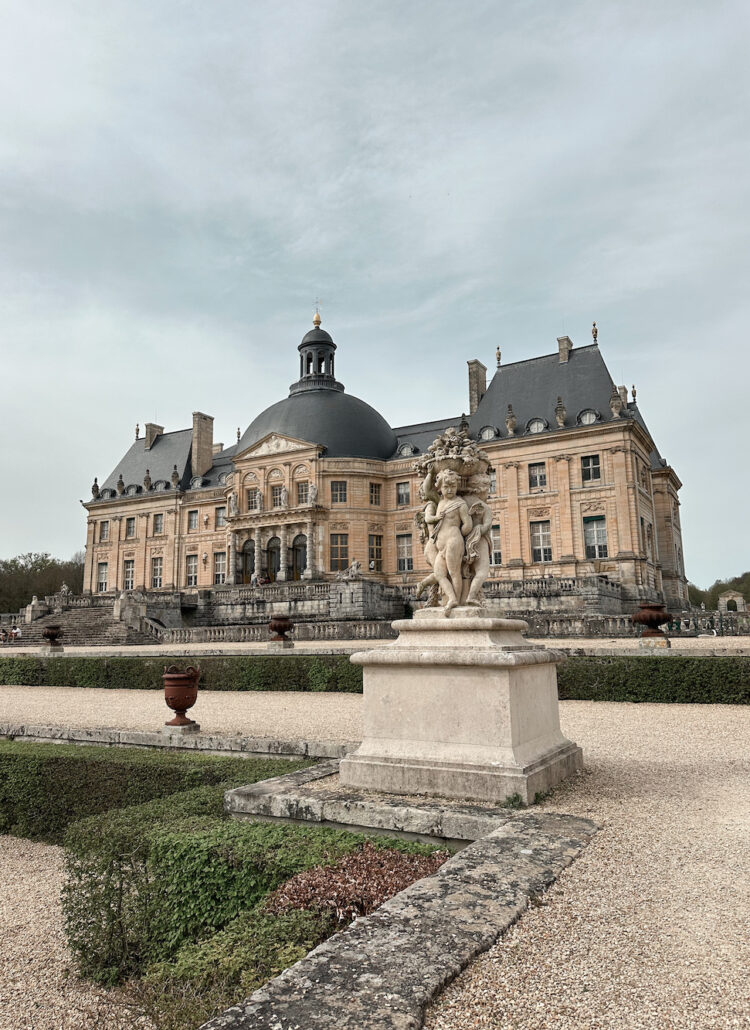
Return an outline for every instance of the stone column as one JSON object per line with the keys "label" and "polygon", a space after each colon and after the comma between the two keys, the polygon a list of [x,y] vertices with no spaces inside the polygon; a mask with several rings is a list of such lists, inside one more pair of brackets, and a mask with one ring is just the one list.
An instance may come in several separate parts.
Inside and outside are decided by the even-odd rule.
{"label": "stone column", "polygon": [[571,503],[569,468],[570,455],[564,454],[556,457],[557,467],[557,483],[558,493],[562,552],[559,560],[563,562],[575,561],[575,545]]}
{"label": "stone column", "polygon": [[518,484],[518,474],[519,462],[512,461],[504,464],[504,483],[507,500],[506,518],[507,522],[507,536],[510,552],[512,556],[505,564],[509,567],[523,567],[523,556],[521,534]]}
{"label": "stone column", "polygon": [[312,579],[315,573],[314,560],[315,545],[314,538],[314,525],[311,519],[306,524],[306,536],[307,540],[306,551],[306,564],[303,574],[303,579]]}
{"label": "stone column", "polygon": [[278,581],[286,581],[288,577],[287,550],[288,544],[287,545],[288,527],[283,524],[279,528],[278,534],[280,541],[280,566],[278,576]]}

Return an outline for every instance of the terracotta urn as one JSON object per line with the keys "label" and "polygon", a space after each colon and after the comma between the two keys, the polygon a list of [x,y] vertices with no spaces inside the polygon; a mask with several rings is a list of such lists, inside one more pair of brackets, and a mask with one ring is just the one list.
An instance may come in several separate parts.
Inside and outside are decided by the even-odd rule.
{"label": "terracotta urn", "polygon": [[181,726],[194,725],[194,720],[186,718],[186,712],[196,703],[200,673],[200,668],[188,667],[182,671],[176,664],[165,668],[162,678],[164,685],[165,699],[167,706],[175,712],[175,717],[164,724],[168,726]]}
{"label": "terracotta urn", "polygon": [[48,642],[50,646],[55,646],[58,642],[59,638],[63,636],[64,632],[59,625],[49,625],[44,628],[42,634],[43,638]]}
{"label": "terracotta urn", "polygon": [[638,609],[631,617],[632,624],[643,626],[642,637],[661,637],[666,639],[666,635],[658,627],[670,621],[671,616],[665,609],[662,603],[641,602]]}
{"label": "terracotta urn", "polygon": [[269,629],[274,635],[270,637],[270,641],[283,642],[288,641],[287,633],[291,632],[293,628],[293,621],[287,616],[279,615],[271,618],[269,625]]}

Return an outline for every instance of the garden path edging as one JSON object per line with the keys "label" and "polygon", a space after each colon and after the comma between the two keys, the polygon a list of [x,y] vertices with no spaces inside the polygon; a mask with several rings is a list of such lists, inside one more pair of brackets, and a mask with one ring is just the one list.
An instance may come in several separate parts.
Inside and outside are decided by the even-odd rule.
{"label": "garden path edging", "polygon": [[581,850],[596,830],[594,822],[576,816],[527,812],[507,813],[502,824],[449,859],[434,875],[414,883],[366,918],[359,919],[253,994],[249,999],[204,1024],[201,1030],[415,1030],[422,1026],[425,1008],[435,995],[479,954],[488,949],[528,906],[529,900],[548,887]]}

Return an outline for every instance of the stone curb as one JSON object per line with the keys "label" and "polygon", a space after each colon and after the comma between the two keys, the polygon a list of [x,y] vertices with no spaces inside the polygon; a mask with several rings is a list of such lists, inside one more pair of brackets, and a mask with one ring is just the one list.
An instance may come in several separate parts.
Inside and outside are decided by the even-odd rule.
{"label": "stone curb", "polygon": [[253,994],[248,1000],[204,1024],[201,1030],[408,1030],[422,1027],[425,1008],[436,993],[499,937],[522,914],[531,899],[548,887],[580,851],[597,828],[591,821],[573,816],[526,813],[508,814],[505,823],[452,858],[435,874],[414,884],[381,906],[373,915],[356,921]]}
{"label": "stone curb", "polygon": [[150,747],[165,750],[184,750],[213,753],[251,756],[304,757],[329,759],[341,757],[357,746],[357,742],[289,740],[235,736],[225,736],[197,733],[190,736],[157,732],[122,730],[103,728],[77,728],[44,724],[20,724],[0,723],[0,737],[33,742],[43,742]]}

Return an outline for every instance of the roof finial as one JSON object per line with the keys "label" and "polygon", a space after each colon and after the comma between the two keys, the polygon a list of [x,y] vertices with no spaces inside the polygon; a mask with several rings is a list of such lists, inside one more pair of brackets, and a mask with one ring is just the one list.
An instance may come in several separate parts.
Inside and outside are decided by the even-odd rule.
{"label": "roof finial", "polygon": [[237,427],[237,443],[241,442],[240,441],[241,434],[240,427]]}
{"label": "roof finial", "polygon": [[319,311],[319,299],[316,298],[315,305],[315,314],[313,318],[313,323],[315,327],[319,327],[321,323],[321,317]]}
{"label": "roof finial", "polygon": [[633,402],[636,402],[636,387],[633,383],[632,388],[632,396]]}
{"label": "roof finial", "polygon": [[139,440],[140,428],[138,422],[135,427],[135,440],[137,441]]}
{"label": "roof finial", "polygon": [[501,364],[501,351],[499,347],[499,345],[496,349],[496,358],[497,368],[500,368]]}
{"label": "roof finial", "polygon": [[593,322],[592,331],[591,329],[594,344],[597,344],[598,332],[596,322]]}

